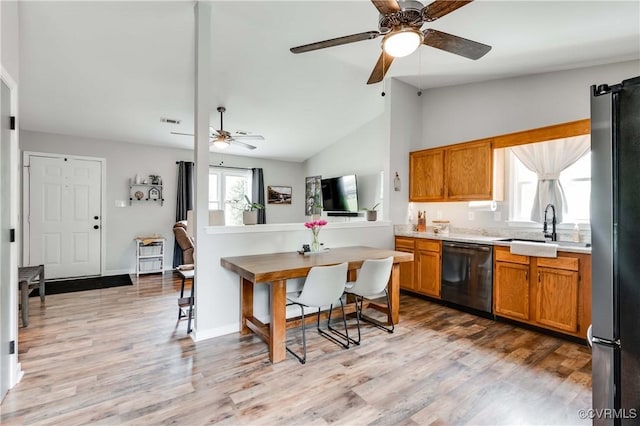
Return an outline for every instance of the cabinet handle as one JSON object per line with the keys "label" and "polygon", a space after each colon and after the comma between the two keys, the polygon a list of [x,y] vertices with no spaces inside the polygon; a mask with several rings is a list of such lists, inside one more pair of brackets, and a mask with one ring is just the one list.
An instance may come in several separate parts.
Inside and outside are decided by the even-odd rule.
{"label": "cabinet handle", "polygon": [[541,282],[541,276],[539,272],[538,272],[537,276],[538,282]]}
{"label": "cabinet handle", "polygon": [[529,279],[528,275],[528,271],[525,271],[525,281],[528,281]]}
{"label": "cabinet handle", "polygon": [[98,225],[94,225],[93,228],[94,229],[99,229],[99,226]]}

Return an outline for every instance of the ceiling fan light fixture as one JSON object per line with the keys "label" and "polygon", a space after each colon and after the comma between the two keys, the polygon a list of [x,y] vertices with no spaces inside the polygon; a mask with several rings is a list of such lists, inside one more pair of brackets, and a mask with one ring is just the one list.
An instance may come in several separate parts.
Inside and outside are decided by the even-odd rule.
{"label": "ceiling fan light fixture", "polygon": [[230,144],[227,140],[221,138],[213,141],[213,146],[218,149],[224,149],[228,148]]}
{"label": "ceiling fan light fixture", "polygon": [[385,36],[382,43],[383,49],[386,53],[394,57],[402,57],[407,56],[414,52],[423,42],[423,35],[419,30],[409,27],[407,28],[403,28],[392,32]]}

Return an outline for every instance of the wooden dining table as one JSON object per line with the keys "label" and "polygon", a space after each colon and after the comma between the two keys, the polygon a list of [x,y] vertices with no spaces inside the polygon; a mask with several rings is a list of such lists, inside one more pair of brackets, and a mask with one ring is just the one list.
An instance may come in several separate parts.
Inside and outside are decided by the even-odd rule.
{"label": "wooden dining table", "polygon": [[[354,281],[357,271],[366,259],[379,259],[393,256],[393,266],[388,285],[390,308],[388,323],[392,320],[396,325],[399,321],[399,289],[400,263],[413,261],[413,254],[394,250],[360,246],[334,248],[320,253],[305,255],[295,252],[285,252],[220,258],[221,266],[238,274],[240,278],[240,333],[244,335],[254,332],[268,344],[270,360],[275,364],[286,359],[286,328],[299,325],[300,321],[286,321],[286,280],[306,277],[312,267],[334,265],[348,261],[348,281]],[[270,286],[270,324],[265,324],[253,316],[254,285],[266,284]]]}

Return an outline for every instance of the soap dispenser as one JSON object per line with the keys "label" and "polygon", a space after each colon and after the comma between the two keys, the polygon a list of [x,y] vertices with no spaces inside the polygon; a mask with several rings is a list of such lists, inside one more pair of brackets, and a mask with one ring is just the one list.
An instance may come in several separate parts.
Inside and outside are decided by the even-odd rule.
{"label": "soap dispenser", "polygon": [[575,242],[580,242],[580,229],[578,224],[576,223],[573,229],[572,234],[572,241]]}

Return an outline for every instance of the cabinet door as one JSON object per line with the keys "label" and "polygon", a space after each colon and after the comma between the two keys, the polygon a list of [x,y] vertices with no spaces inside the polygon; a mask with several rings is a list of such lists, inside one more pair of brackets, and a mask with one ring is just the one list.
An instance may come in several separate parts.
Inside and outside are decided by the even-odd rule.
{"label": "cabinet door", "polygon": [[431,201],[442,200],[444,196],[444,151],[441,149],[430,149],[410,153],[409,197],[411,201]]}
{"label": "cabinet door", "polygon": [[[414,262],[403,262],[399,264],[400,272],[400,288],[403,289],[414,291],[417,287],[414,280]],[[414,254],[415,242],[413,238],[403,237],[395,237],[395,250]]]}
{"label": "cabinet door", "polygon": [[[399,264],[400,266],[400,288],[403,289],[414,291],[416,290],[416,284],[414,280],[414,262],[403,262]],[[404,252],[413,253],[413,250],[408,249],[404,248],[397,248],[395,250]]]}
{"label": "cabinet door", "polygon": [[529,320],[529,265],[501,262],[495,262],[494,292],[494,307],[495,313],[502,316],[520,320]]}
{"label": "cabinet door", "polygon": [[546,267],[538,267],[536,299],[536,313],[535,320],[539,324],[559,330],[574,333],[578,331],[578,293],[579,275],[577,271],[550,268]]}
{"label": "cabinet door", "polygon": [[445,159],[446,161],[446,198],[453,200],[479,200],[492,198],[493,170],[493,158],[491,140],[475,143],[467,143],[446,149]]}
{"label": "cabinet door", "polygon": [[418,287],[417,287],[416,291],[423,294],[438,298],[440,297],[441,279],[441,268],[440,253],[428,251],[418,250],[413,262],[416,262],[416,270]]}

